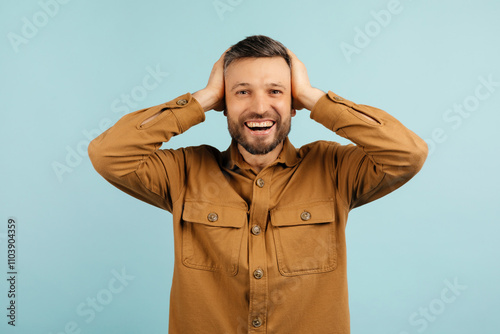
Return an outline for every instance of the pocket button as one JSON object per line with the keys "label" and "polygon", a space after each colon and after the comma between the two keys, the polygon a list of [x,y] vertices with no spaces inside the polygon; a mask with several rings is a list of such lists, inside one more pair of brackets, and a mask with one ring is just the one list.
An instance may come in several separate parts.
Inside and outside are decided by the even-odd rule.
{"label": "pocket button", "polygon": [[306,211],[305,211],[301,213],[300,217],[303,221],[307,221],[310,220],[311,216],[310,212]]}
{"label": "pocket button", "polygon": [[208,221],[212,222],[216,222],[218,220],[218,216],[217,213],[211,212],[213,213],[209,213],[207,217]]}

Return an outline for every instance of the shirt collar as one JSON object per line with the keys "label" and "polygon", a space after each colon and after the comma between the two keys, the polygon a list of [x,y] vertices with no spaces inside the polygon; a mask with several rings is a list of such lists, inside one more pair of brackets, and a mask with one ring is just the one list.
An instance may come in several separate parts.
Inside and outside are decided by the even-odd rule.
{"label": "shirt collar", "polygon": [[[243,169],[251,169],[250,165],[245,161],[239,151],[237,146],[237,142],[233,139],[230,146],[223,154],[223,165],[227,168],[232,170],[236,167]],[[296,165],[300,160],[299,154],[295,147],[291,143],[288,137],[284,140],[284,144],[282,150],[276,160],[270,165],[274,165],[280,163],[284,164],[289,167]]]}

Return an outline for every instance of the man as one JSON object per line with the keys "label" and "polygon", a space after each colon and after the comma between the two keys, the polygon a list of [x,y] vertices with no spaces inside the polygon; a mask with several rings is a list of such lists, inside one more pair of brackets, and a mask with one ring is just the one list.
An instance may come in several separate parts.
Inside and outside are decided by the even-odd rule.
{"label": "man", "polygon": [[[427,153],[426,143],[384,111],[368,106],[358,105],[331,92],[326,93],[310,85],[305,65],[280,43],[264,36],[251,36],[228,49],[214,65],[206,87],[192,95],[188,93],[169,102],[126,115],[89,145],[89,155],[97,171],[115,186],[137,198],[173,213],[175,260],[170,306],[170,333],[349,333],[345,230],[348,211],[380,197],[400,187],[421,169]],[[187,147],[176,150],[159,150],[162,143],[203,121],[207,110],[224,110],[233,141],[227,151],[221,152],[210,146]],[[287,138],[292,116],[301,108],[311,109],[311,118],[356,144],[344,146],[334,142],[320,141],[295,149]]]}

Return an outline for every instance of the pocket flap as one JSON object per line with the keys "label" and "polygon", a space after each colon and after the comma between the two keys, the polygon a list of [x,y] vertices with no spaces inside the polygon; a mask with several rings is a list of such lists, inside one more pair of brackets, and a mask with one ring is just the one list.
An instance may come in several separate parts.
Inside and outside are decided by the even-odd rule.
{"label": "pocket flap", "polygon": [[236,203],[235,206],[230,206],[225,204],[208,202],[192,201],[187,200],[184,205],[184,208],[182,216],[183,220],[186,221],[220,227],[228,227],[241,228],[246,223],[247,215],[247,208],[243,205],[238,207]]}
{"label": "pocket flap", "polygon": [[334,211],[334,205],[333,200],[324,200],[322,201],[318,201],[306,202],[298,204],[293,204],[276,208],[271,211],[271,223],[275,226],[292,226],[332,222],[335,220]]}

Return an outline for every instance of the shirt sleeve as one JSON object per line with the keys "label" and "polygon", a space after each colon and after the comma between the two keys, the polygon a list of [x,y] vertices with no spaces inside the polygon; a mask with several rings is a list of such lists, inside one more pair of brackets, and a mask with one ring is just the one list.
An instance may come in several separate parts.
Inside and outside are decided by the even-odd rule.
{"label": "shirt sleeve", "polygon": [[[330,153],[333,160],[332,175],[337,185],[339,194],[350,208],[357,207],[379,198],[400,187],[414,176],[422,167],[427,155],[427,144],[419,137],[386,112],[374,107],[356,104],[330,91],[318,101],[311,112],[311,118],[355,144],[343,146],[339,145],[332,145]],[[365,118],[363,114],[375,120],[375,123]]]}
{"label": "shirt sleeve", "polygon": [[[141,200],[164,209],[171,211],[173,203],[179,195],[184,186],[186,163],[186,150],[160,150],[161,145],[173,136],[183,133],[191,127],[205,120],[205,116],[201,105],[188,93],[169,102],[149,108],[144,109],[125,115],[113,126],[94,139],[90,144],[88,149],[89,157],[96,171],[112,184],[121,190]],[[143,125],[144,121],[160,112],[157,117]]]}

